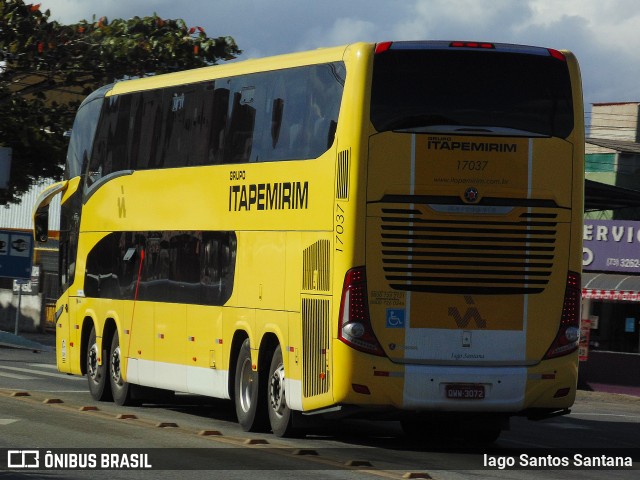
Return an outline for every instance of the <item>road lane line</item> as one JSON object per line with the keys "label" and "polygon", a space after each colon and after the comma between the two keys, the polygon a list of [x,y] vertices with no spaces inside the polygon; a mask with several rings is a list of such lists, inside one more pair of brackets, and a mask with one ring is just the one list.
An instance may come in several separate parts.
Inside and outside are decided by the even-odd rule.
{"label": "road lane line", "polygon": [[12,367],[0,365],[0,369],[2,369],[32,374],[66,379],[80,381],[86,381],[85,377],[74,376],[58,373],[53,373],[40,371],[36,370],[17,367]]}
{"label": "road lane line", "polygon": [[578,412],[574,412],[572,411],[571,415],[572,417],[581,416],[610,416],[614,417],[633,418],[637,419],[640,418],[638,415],[612,414],[614,413],[600,413]]}
{"label": "road lane line", "polygon": [[14,374],[6,372],[1,372],[0,370],[0,376],[19,380],[35,380],[38,378],[18,374]]}
{"label": "road lane line", "polygon": [[54,364],[34,363],[28,363],[27,365],[34,367],[44,368],[48,369],[57,370],[57,366]]}

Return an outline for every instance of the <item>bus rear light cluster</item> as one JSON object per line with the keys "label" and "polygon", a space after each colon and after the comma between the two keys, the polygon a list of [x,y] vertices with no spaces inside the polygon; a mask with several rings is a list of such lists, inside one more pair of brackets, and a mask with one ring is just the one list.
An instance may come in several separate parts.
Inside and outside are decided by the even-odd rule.
{"label": "bus rear light cluster", "polygon": [[575,351],[578,347],[580,335],[580,317],[581,295],[581,277],[579,273],[573,272],[568,272],[562,313],[559,330],[551,346],[545,355],[545,359],[553,358],[569,354]]}
{"label": "bus rear light cluster", "polygon": [[459,48],[472,48],[491,49],[495,49],[495,45],[491,43],[485,42],[480,42],[458,41],[454,41],[450,43],[450,47]]}
{"label": "bus rear light cluster", "polygon": [[340,321],[339,338],[342,342],[355,349],[363,352],[379,356],[386,356],[374,333],[371,325],[368,302],[366,275],[365,267],[356,267],[346,272],[342,293],[340,309]]}
{"label": "bus rear light cluster", "polygon": [[385,42],[376,43],[375,54],[385,53],[384,52],[388,51],[391,47],[393,42],[387,41]]}
{"label": "bus rear light cluster", "polygon": [[548,49],[549,54],[554,58],[555,58],[562,61],[566,61],[566,59],[565,55],[561,52],[557,50],[552,49]]}

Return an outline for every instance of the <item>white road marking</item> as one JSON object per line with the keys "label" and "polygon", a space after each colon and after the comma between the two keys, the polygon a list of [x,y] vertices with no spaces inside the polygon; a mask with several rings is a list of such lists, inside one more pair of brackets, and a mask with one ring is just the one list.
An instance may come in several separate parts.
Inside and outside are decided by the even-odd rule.
{"label": "white road marking", "polygon": [[2,369],[20,372],[32,374],[52,377],[61,378],[72,380],[86,381],[84,377],[65,375],[67,374],[45,372],[32,369],[23,368],[17,367],[12,367],[0,365],[0,369]]}
{"label": "white road marking", "polygon": [[50,364],[34,363],[30,363],[26,365],[28,365],[34,367],[44,368],[54,370],[58,371],[57,370],[57,366],[54,364]]}
{"label": "white road marking", "polygon": [[634,418],[636,419],[640,418],[638,415],[615,414],[611,413],[598,413],[582,412],[578,412],[572,411],[570,416],[609,416],[613,417]]}
{"label": "white road marking", "polygon": [[0,371],[0,377],[5,377],[20,380],[35,380],[38,378],[18,374],[14,374]]}

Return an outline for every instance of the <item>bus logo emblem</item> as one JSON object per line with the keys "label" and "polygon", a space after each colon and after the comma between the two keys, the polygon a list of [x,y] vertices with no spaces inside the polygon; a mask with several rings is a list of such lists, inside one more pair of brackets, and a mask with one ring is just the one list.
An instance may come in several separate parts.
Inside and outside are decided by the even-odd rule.
{"label": "bus logo emblem", "polygon": [[465,190],[464,194],[464,198],[467,202],[472,203],[476,202],[479,198],[479,194],[478,190],[474,187],[470,187]]}
{"label": "bus logo emblem", "polygon": [[464,315],[455,307],[448,307],[448,315],[453,318],[458,328],[463,329],[468,327],[473,319],[477,328],[482,329],[486,328],[487,324],[486,320],[482,316],[477,308],[473,299],[471,296],[463,296],[468,307]]}

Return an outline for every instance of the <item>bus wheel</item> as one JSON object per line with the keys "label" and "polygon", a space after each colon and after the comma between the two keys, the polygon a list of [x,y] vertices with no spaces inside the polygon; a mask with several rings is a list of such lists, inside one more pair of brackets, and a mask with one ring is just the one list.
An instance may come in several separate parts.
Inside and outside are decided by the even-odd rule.
{"label": "bus wheel", "polygon": [[[96,340],[96,332],[95,327],[92,327],[87,347],[86,366],[86,372],[88,381],[88,385],[91,396],[96,400],[101,401],[106,401],[111,400],[111,395],[107,373],[107,353],[103,348],[101,352]],[[100,366],[100,360],[102,363]]]}
{"label": "bus wheel", "polygon": [[[241,347],[236,364],[234,391],[235,404],[238,421],[243,430],[255,432],[266,430],[266,406],[261,391],[260,385],[261,381],[259,373],[253,370],[251,356],[249,339],[245,339]],[[266,386],[264,390],[266,393]]]}
{"label": "bus wheel", "polygon": [[273,355],[269,372],[268,399],[268,411],[271,428],[275,435],[281,437],[289,436],[292,432],[292,418],[291,411],[287,405],[285,394],[285,372],[281,347],[278,345]]}
{"label": "bus wheel", "polygon": [[119,340],[119,336],[117,330],[115,330],[113,338],[109,358],[109,376],[112,394],[115,403],[122,406],[127,405],[133,405],[131,393],[131,385],[123,380],[121,367],[122,363],[122,358]]}

